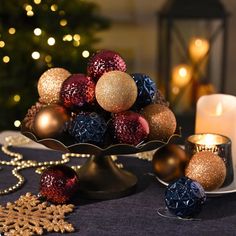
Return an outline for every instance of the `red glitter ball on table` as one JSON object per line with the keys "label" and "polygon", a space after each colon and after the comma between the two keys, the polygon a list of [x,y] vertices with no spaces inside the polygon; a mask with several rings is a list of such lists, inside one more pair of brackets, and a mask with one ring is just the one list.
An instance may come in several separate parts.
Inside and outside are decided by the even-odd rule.
{"label": "red glitter ball on table", "polygon": [[137,113],[129,111],[125,111],[127,112],[116,113],[112,119],[111,124],[114,137],[119,143],[131,144],[136,146],[147,138],[147,137],[149,133],[149,127],[148,123],[144,117]]}
{"label": "red glitter ball on table", "polygon": [[53,203],[62,204],[69,201],[78,188],[78,176],[76,172],[71,168],[67,166],[63,165],[57,165],[49,167],[45,170],[41,176],[40,183],[40,195]]}
{"label": "red glitter ball on table", "polygon": [[74,109],[81,107],[88,104],[92,104],[94,102],[95,98],[95,84],[91,78],[83,74],[74,74],[69,77],[63,82],[60,94],[60,100],[63,105],[68,108]]}
{"label": "red glitter ball on table", "polygon": [[123,58],[117,53],[113,51],[107,50],[102,50],[97,53],[93,55],[90,59],[88,63],[87,70],[88,75],[90,76],[96,81],[106,72],[116,70],[125,72],[126,70],[126,64]]}

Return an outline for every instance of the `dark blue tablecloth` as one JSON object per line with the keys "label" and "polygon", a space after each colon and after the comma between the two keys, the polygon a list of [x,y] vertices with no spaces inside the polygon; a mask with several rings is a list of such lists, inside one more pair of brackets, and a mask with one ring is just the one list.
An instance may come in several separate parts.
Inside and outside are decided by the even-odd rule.
{"label": "dark blue tablecloth", "polygon": [[[236,195],[232,194],[208,199],[197,221],[186,221],[174,219],[164,218],[157,214],[157,209],[165,206],[163,200],[165,188],[153,177],[147,174],[151,169],[151,163],[130,157],[120,157],[119,161],[123,163],[125,168],[131,171],[137,175],[139,179],[137,191],[132,195],[118,199],[103,201],[90,201],[80,198],[80,195],[76,200],[76,210],[66,218],[76,227],[76,232],[70,235],[129,235],[236,235]],[[22,170],[22,174],[27,178],[27,182],[22,189],[14,193],[4,196],[0,196],[0,204],[4,204],[9,201],[14,201],[21,195],[27,192],[38,193],[39,177],[32,169]],[[24,154],[25,159],[46,160],[53,160],[60,159],[61,155],[59,152],[31,149],[18,148],[18,151]],[[0,189],[4,188],[13,184],[15,180],[10,171],[11,167],[4,167],[0,172]],[[72,164],[80,163],[85,160],[79,159],[73,159]],[[5,160],[10,159],[0,152],[0,158]],[[61,235],[54,233],[53,235]]]}

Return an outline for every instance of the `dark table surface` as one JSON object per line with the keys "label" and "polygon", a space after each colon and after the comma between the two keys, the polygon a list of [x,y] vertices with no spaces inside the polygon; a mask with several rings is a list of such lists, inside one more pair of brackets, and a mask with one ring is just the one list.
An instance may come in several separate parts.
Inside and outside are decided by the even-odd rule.
{"label": "dark table surface", "polygon": [[[151,163],[147,161],[138,159],[131,157],[120,157],[119,162],[123,163],[125,168],[131,171],[137,175],[139,179],[137,191],[132,195],[118,199],[102,201],[91,201],[83,199],[78,196],[75,202],[77,207],[75,211],[68,216],[67,220],[75,226],[76,230],[74,233],[66,235],[163,235],[236,235],[236,194],[225,195],[220,197],[208,198],[208,199],[202,211],[197,218],[199,220],[191,221],[165,218],[158,215],[157,210],[161,207],[165,207],[164,200],[164,195],[165,187],[160,184],[155,178],[147,174],[151,171]],[[39,175],[35,173],[33,169],[22,170],[22,174],[26,177],[27,181],[22,189],[14,193],[0,197],[1,206],[9,201],[15,201],[21,195],[27,192],[38,193],[39,181]],[[53,160],[60,159],[62,153],[51,151],[22,148],[15,149],[22,153],[25,159],[46,160]],[[11,185],[15,182],[15,178],[11,174],[11,167],[4,167],[0,172],[0,189],[5,188]],[[78,158],[73,160],[71,164],[75,164],[82,163],[83,160]],[[5,160],[10,159],[1,152],[0,158]],[[61,235],[56,233],[51,234],[52,235]]]}

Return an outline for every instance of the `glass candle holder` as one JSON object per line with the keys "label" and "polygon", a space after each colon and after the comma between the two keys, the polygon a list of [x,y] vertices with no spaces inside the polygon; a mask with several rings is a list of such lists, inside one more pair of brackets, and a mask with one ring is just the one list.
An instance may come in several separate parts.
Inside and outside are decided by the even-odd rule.
{"label": "glass candle holder", "polygon": [[233,182],[234,177],[234,173],[232,161],[231,146],[231,141],[228,137],[218,134],[208,133],[210,134],[195,134],[190,136],[186,139],[185,146],[185,150],[190,159],[195,153],[203,151],[209,151],[221,157],[224,162],[226,166],[226,171],[227,171],[225,180],[223,186],[226,186]]}

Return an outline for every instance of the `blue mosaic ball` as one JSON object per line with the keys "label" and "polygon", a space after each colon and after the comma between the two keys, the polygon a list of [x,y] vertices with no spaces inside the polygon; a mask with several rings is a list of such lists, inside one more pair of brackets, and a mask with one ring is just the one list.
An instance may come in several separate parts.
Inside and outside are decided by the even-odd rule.
{"label": "blue mosaic ball", "polygon": [[131,74],[132,77],[136,83],[138,90],[138,95],[135,104],[134,103],[134,108],[139,109],[147,105],[152,103],[154,101],[157,88],[153,80],[148,76],[144,74],[139,73],[138,73]]}
{"label": "blue mosaic ball", "polygon": [[186,217],[191,217],[197,214],[201,211],[202,206],[206,199],[206,195],[202,186],[197,182],[190,179],[186,177],[182,177],[168,186],[165,193],[165,201],[166,205],[170,212],[176,215],[177,216],[185,218]]}
{"label": "blue mosaic ball", "polygon": [[70,135],[75,138],[76,141],[80,143],[85,143],[102,144],[104,140],[106,131],[107,131],[107,125],[105,119],[101,116],[94,112],[89,113],[87,112],[81,112],[83,113],[79,113],[76,117],[71,123],[68,130]]}

